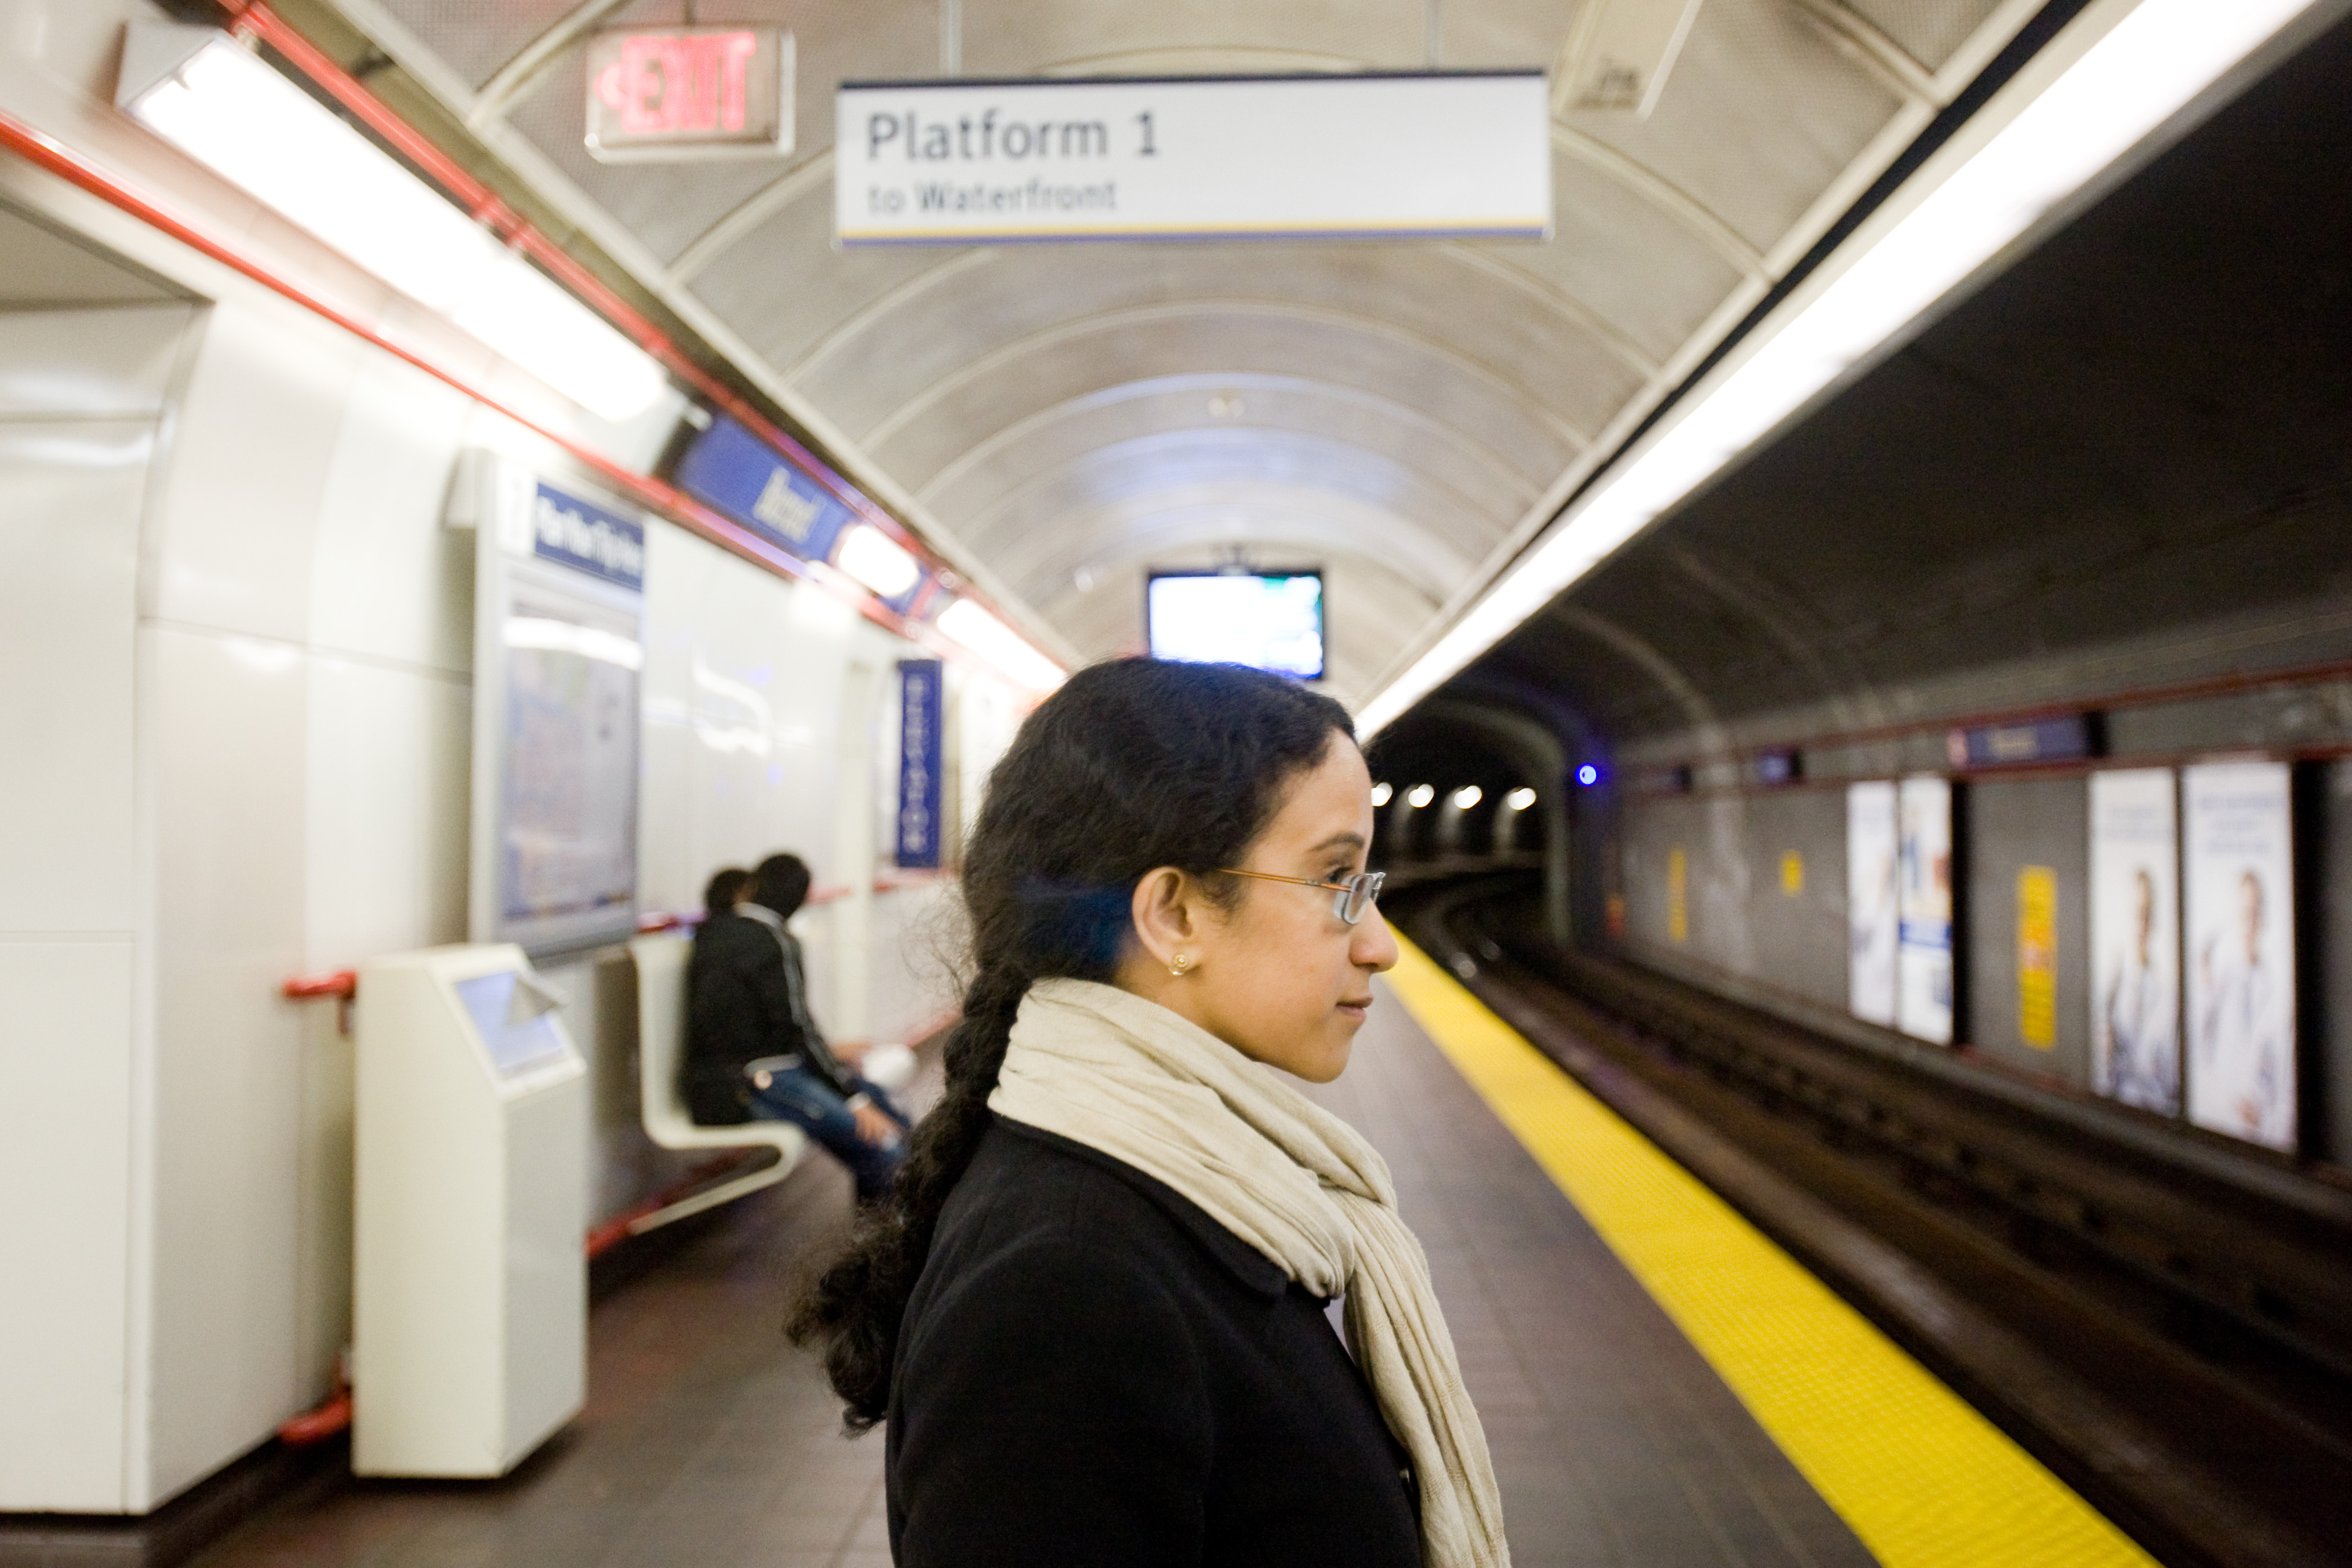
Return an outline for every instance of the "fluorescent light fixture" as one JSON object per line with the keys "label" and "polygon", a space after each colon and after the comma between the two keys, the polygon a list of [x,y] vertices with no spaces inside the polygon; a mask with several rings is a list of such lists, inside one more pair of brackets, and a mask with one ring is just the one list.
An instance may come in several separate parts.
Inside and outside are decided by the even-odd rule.
{"label": "fluorescent light fixture", "polygon": [[1483,790],[1477,785],[1466,785],[1455,790],[1452,798],[1452,803],[1457,810],[1467,810],[1475,807],[1483,798]]}
{"label": "fluorescent light fixture", "polygon": [[1532,806],[1537,800],[1537,792],[1531,788],[1521,787],[1511,790],[1504,798],[1503,804],[1508,810],[1515,812],[1524,810]]}
{"label": "fluorescent light fixture", "polygon": [[1042,653],[976,602],[959,599],[939,616],[935,626],[942,635],[995,664],[999,670],[1024,687],[1043,691],[1059,686],[1066,677],[1060,666]]}
{"label": "fluorescent light fixture", "polygon": [[1392,797],[1392,788],[1388,782],[1378,782],[1373,785],[1370,791],[1370,802],[1375,808],[1385,807]]}
{"label": "fluorescent light fixture", "polygon": [[1434,798],[1434,789],[1426,783],[1411,787],[1406,795],[1407,804],[1416,810],[1427,808]]}
{"label": "fluorescent light fixture", "polygon": [[898,598],[915,586],[921,577],[921,566],[915,557],[872,525],[858,524],[845,529],[836,559],[839,569],[886,600]]}
{"label": "fluorescent light fixture", "polygon": [[1359,731],[1370,737],[1490,648],[2024,233],[2035,221],[2138,143],[2305,9],[2310,0],[2143,0],[1840,271],[1835,261],[1790,301],[1796,312],[1741,347],[1705,389],[1604,477],[1427,651],[1360,710]]}
{"label": "fluorescent light fixture", "polygon": [[602,418],[619,423],[651,407],[667,382],[660,365],[606,322],[494,238],[484,227],[227,35],[208,27],[136,24],[128,28],[117,105],[150,131],[379,277]]}

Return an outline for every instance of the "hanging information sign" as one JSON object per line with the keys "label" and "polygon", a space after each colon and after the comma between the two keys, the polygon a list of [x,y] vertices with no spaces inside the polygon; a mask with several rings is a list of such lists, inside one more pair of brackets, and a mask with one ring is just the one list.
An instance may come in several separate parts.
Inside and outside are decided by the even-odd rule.
{"label": "hanging information sign", "polygon": [[672,481],[689,495],[805,560],[826,560],[838,534],[854,517],[850,507],[811,477],[793,466],[759,437],[726,415],[717,415],[679,456]]}
{"label": "hanging information sign", "polygon": [[1237,78],[849,82],[838,89],[835,150],[836,236],[844,246],[1103,239],[1547,237],[1551,226],[1550,121],[1545,78],[1539,70]]}
{"label": "hanging information sign", "polygon": [[902,868],[938,869],[941,855],[940,812],[943,764],[942,725],[942,664],[936,660],[903,660],[898,663],[901,703],[900,766],[896,862]]}

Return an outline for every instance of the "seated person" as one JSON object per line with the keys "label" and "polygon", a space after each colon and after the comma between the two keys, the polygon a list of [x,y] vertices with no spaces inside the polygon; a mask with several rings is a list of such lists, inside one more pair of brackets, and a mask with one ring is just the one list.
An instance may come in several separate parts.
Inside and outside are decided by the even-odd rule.
{"label": "seated person", "polygon": [[795,857],[779,854],[762,862],[757,873],[724,870],[713,877],[706,894],[706,917],[697,931],[688,972],[688,1020],[679,1085],[697,1124],[727,1126],[758,1119],[792,1121],[851,1168],[861,1202],[880,1197],[904,1156],[908,1122],[880,1089],[864,1080],[824,1040],[809,1013],[799,944],[784,925],[805,898],[810,880],[806,866]]}

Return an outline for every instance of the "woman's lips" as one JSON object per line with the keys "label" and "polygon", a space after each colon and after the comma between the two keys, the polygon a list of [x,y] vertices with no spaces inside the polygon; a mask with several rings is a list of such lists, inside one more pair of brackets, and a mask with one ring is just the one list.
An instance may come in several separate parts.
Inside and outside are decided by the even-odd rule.
{"label": "woman's lips", "polygon": [[1358,999],[1345,1000],[1338,1005],[1339,1010],[1360,1021],[1366,1017],[1372,999],[1368,997]]}

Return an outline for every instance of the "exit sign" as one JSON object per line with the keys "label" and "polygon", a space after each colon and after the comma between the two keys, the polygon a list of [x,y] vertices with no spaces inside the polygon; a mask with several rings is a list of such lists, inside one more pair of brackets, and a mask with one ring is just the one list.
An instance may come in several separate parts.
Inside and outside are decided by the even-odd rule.
{"label": "exit sign", "polygon": [[675,162],[776,157],[789,153],[793,146],[793,96],[795,49],[792,35],[775,26],[622,27],[595,35],[587,50],[586,148],[604,162]]}

